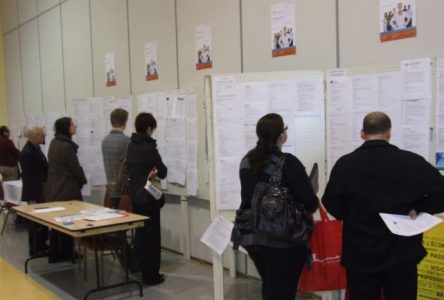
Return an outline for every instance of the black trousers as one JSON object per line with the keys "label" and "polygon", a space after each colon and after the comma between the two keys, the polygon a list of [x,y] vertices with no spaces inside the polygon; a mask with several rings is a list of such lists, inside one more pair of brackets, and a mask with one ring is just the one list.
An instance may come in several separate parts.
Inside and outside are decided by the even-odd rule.
{"label": "black trousers", "polygon": [[48,252],[48,262],[55,262],[64,260],[73,259],[74,257],[74,242],[72,237],[63,233],[59,232],[55,230],[51,230],[49,234],[49,240],[50,242]]}
{"label": "black trousers", "polygon": [[380,300],[381,290],[383,290],[385,300],[416,300],[417,296],[417,261],[406,261],[408,262],[401,263],[377,273],[363,273],[347,270],[347,285],[350,300]]}
{"label": "black trousers", "polygon": [[301,246],[286,248],[275,248],[256,245],[258,246],[247,246],[246,248],[258,271],[262,279],[262,300],[294,300],[296,296],[297,288],[300,275],[307,258],[307,250],[305,246]]}
{"label": "black trousers", "polygon": [[133,205],[133,209],[134,213],[150,217],[150,219],[144,222],[144,227],[136,229],[134,244],[134,254],[142,272],[142,278],[144,282],[155,281],[159,276],[161,256],[161,243],[160,220],[160,208],[158,203],[154,202],[144,205]]}
{"label": "black trousers", "polygon": [[34,222],[30,221],[28,221],[28,237],[29,251],[29,255],[32,256],[39,254],[42,254],[48,250],[48,246],[47,246],[46,242],[48,238],[48,228],[44,226]]}

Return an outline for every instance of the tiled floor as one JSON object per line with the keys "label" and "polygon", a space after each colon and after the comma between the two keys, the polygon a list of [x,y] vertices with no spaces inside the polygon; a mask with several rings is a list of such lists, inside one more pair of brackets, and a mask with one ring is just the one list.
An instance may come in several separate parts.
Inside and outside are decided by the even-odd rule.
{"label": "tiled floor", "polygon": [[[166,280],[163,284],[152,287],[144,287],[144,299],[163,300],[163,299],[202,300],[213,299],[213,286],[212,267],[207,264],[193,260],[189,261],[184,259],[179,255],[163,250],[161,272],[166,275]],[[95,276],[92,252],[88,253],[88,281],[83,280],[83,272],[79,271],[78,266],[67,262],[48,265],[46,257],[35,260],[29,263],[29,276],[62,299],[82,299],[87,291],[95,287]],[[23,270],[23,264],[27,257],[27,232],[24,227],[16,226],[10,221],[7,226],[4,234],[0,239],[0,256],[20,270]],[[224,279],[225,299],[260,299],[260,281],[239,277],[234,279],[229,277],[227,272]],[[135,286],[125,286],[94,294],[88,299],[141,299]],[[105,273],[105,283],[117,282],[123,280],[123,273],[117,260],[106,256],[104,265]],[[140,274],[131,274],[131,277],[139,279]]]}

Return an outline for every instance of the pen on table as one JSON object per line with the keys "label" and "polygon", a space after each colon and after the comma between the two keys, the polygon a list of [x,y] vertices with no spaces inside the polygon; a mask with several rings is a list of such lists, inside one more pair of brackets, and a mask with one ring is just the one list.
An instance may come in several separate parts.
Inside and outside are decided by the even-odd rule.
{"label": "pen on table", "polygon": [[38,207],[34,208],[34,210],[45,209],[50,208],[48,207]]}

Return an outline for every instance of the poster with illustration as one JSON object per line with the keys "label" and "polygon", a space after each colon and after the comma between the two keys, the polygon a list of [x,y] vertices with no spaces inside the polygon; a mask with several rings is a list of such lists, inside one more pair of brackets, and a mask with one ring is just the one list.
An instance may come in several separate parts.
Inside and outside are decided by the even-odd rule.
{"label": "poster with illustration", "polygon": [[212,68],[212,64],[211,41],[211,25],[203,24],[195,27],[195,36],[196,58],[196,70],[206,69],[208,68]]}
{"label": "poster with illustration", "polygon": [[416,0],[380,0],[380,13],[379,17],[380,19],[379,23],[380,29],[380,41],[384,42],[407,38],[416,37]]}
{"label": "poster with illustration", "polygon": [[116,86],[116,82],[115,63],[115,58],[114,53],[106,53],[105,56],[105,65],[106,83],[106,87],[111,87]]}
{"label": "poster with illustration", "polygon": [[295,36],[295,2],[294,0],[275,4],[271,6],[271,35],[272,53],[272,57],[277,57],[281,56],[294,55],[296,54],[296,45],[294,40]]}
{"label": "poster with illustration", "polygon": [[157,52],[157,42],[148,42],[144,44],[145,58],[145,80],[148,81],[157,80],[158,78],[158,73]]}

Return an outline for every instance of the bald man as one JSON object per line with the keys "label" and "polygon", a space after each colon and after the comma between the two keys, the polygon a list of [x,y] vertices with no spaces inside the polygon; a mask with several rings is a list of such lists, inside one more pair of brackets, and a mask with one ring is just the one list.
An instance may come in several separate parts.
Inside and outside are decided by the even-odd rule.
{"label": "bald man", "polygon": [[422,235],[407,237],[396,235],[390,232],[378,213],[387,213],[413,216],[419,212],[436,213],[444,211],[444,177],[422,157],[409,151],[401,150],[389,143],[391,132],[391,122],[389,117],[381,112],[372,112],[364,118],[361,134],[364,144],[351,153],[340,158],[333,167],[322,201],[328,212],[338,219],[343,221],[343,244],[342,263],[347,270],[347,277],[350,300],[369,300],[380,299],[380,291],[383,289],[386,300],[417,300],[417,264],[426,256],[426,251],[422,244]]}
{"label": "bald man", "polygon": [[[40,145],[45,143],[45,135],[43,127],[31,127],[26,130],[25,135],[28,140],[22,150],[19,160],[22,171],[22,178],[23,184],[21,201],[24,201],[30,203],[38,203],[43,202],[44,185],[47,178],[48,164],[45,156],[41,150]],[[47,228],[37,224],[33,223],[29,227],[29,254],[32,256],[43,254],[47,249],[46,241],[47,239]]]}

